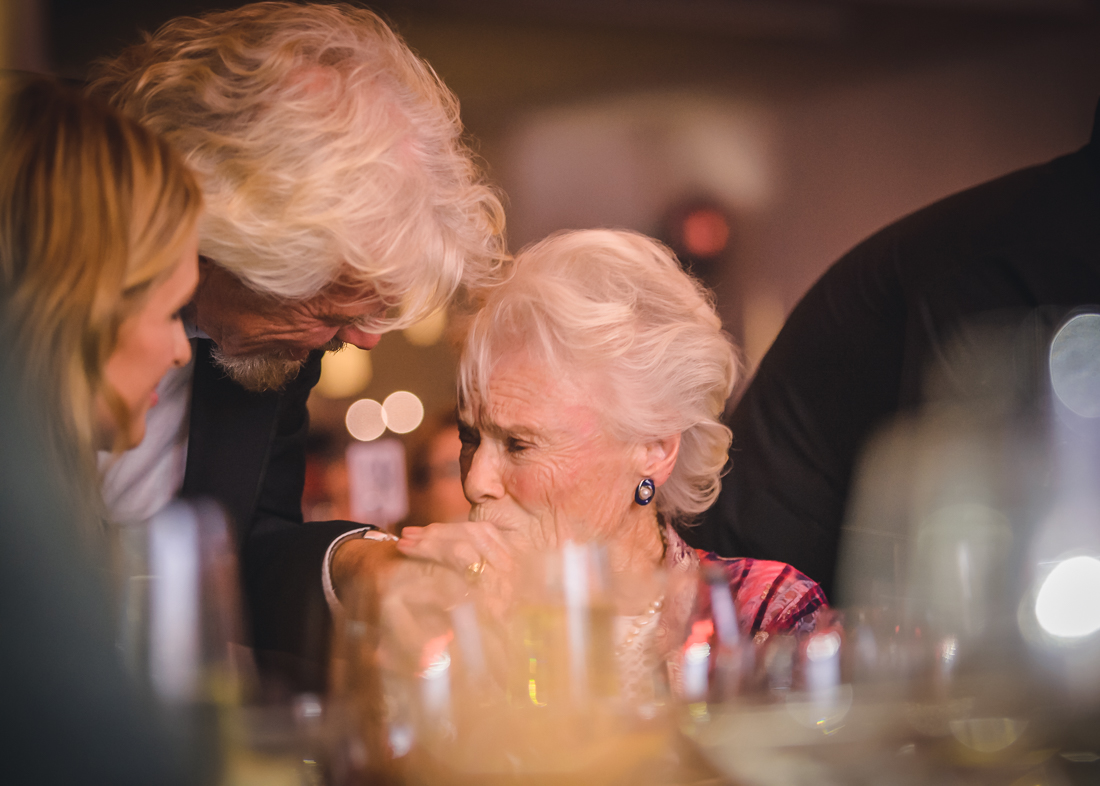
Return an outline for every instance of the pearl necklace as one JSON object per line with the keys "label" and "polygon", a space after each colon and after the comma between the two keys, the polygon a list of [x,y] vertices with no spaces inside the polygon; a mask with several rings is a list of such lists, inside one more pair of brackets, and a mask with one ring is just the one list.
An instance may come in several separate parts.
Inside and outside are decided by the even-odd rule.
{"label": "pearl necklace", "polygon": [[[663,593],[649,603],[644,611],[633,618],[633,622],[624,639],[615,649],[616,656],[622,658],[642,633],[657,617],[664,603],[665,595]],[[659,518],[657,526],[661,544],[661,560],[663,561],[667,555],[668,543],[663,522]]]}
{"label": "pearl necklace", "polygon": [[616,655],[623,656],[639,636],[653,621],[663,606],[665,597],[663,593],[648,604],[644,612],[634,617],[634,621],[622,643],[616,649]]}
{"label": "pearl necklace", "polygon": [[[648,604],[644,612],[634,617],[634,621],[623,642],[616,647],[616,655],[621,657],[642,632],[646,628],[653,622],[663,605],[665,596],[663,593]],[[667,553],[668,543],[663,523],[658,518],[658,531],[662,547],[661,560],[663,561]]]}

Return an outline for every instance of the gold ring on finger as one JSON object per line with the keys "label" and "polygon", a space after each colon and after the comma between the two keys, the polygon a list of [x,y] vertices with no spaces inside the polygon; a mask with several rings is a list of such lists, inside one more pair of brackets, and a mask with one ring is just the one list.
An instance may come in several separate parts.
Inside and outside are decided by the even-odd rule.
{"label": "gold ring on finger", "polygon": [[483,558],[475,562],[469,564],[465,570],[465,575],[468,581],[476,581],[481,575],[483,573],[486,566],[486,560]]}

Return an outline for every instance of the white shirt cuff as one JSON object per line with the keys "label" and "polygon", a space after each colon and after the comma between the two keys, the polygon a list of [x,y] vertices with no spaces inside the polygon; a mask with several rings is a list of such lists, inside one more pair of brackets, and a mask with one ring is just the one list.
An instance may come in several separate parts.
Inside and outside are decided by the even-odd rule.
{"label": "white shirt cuff", "polygon": [[336,549],[345,542],[354,539],[362,539],[378,541],[398,541],[399,537],[373,527],[365,527],[344,533],[330,544],[324,556],[322,568],[322,581],[325,597],[331,609],[336,610],[342,606],[336,595],[333,584],[331,570],[333,555]]}

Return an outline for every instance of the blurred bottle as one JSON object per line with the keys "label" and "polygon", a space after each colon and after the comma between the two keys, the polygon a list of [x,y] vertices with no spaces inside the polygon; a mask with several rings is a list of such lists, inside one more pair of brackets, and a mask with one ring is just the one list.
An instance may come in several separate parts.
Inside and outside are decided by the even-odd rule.
{"label": "blurred bottle", "polygon": [[246,659],[243,639],[235,551],[231,546],[225,515],[215,503],[177,501],[148,521],[114,526],[113,531],[117,580],[119,584],[119,645],[124,661],[137,685],[154,701],[194,752],[192,762],[203,767],[202,781],[211,782],[224,776],[231,709],[240,706],[242,695],[242,659]]}

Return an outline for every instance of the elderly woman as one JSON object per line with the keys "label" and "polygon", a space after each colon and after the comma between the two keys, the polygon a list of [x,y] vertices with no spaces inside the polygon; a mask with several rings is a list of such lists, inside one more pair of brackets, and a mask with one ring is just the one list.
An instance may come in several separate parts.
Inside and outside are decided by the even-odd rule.
{"label": "elderly woman", "polygon": [[[406,556],[441,563],[461,572],[506,605],[525,554],[557,548],[567,541],[601,543],[612,572],[684,574],[702,565],[701,580],[730,588],[742,640],[812,630],[826,600],[817,584],[788,565],[745,558],[725,559],[689,548],[676,531],[714,502],[732,434],[719,420],[736,378],[736,356],[706,289],[682,270],[667,248],[641,235],[623,231],[597,230],[556,234],[519,254],[509,280],[489,292],[470,325],[461,360],[459,390],[464,490],[473,507],[469,521],[405,529],[396,548]],[[694,581],[668,584],[668,597],[656,596],[631,625],[618,627],[623,640],[635,639],[643,629],[663,629],[666,654],[683,643],[731,634],[732,618],[711,612],[713,594]]]}

